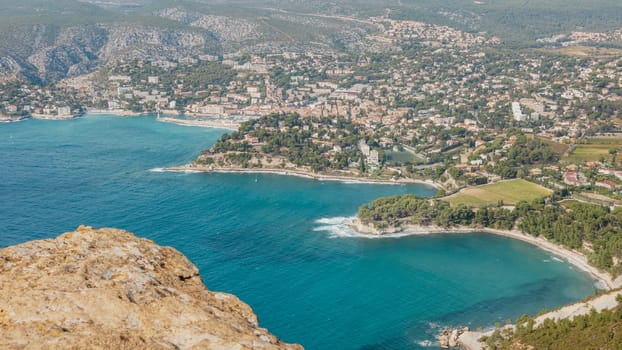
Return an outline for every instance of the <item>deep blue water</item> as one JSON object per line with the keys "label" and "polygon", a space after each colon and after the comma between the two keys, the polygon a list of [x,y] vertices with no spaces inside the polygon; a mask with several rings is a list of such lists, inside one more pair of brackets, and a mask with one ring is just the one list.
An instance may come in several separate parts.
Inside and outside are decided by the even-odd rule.
{"label": "deep blue water", "polygon": [[429,187],[342,183],[273,175],[163,173],[152,169],[185,163],[219,138],[221,131],[158,123],[151,117],[125,118],[109,116],[91,116],[71,121],[27,121],[0,125],[0,248],[34,239],[53,237],[83,224],[99,227],[119,227],[181,250],[200,268],[207,288],[234,293],[254,308],[262,325],[287,342],[299,342],[309,349],[417,349],[421,341],[434,338],[435,324],[485,326],[581,299],[595,291],[589,277],[528,244],[486,234],[425,236],[379,239],[348,237],[342,221],[356,213],[358,206],[380,196],[408,192],[430,197],[435,192]]}

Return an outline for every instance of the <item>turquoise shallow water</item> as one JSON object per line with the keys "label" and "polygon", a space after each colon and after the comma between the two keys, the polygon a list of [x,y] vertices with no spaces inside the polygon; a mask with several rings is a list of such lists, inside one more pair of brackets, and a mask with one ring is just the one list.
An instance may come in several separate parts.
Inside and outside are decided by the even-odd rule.
{"label": "turquoise shallow water", "polygon": [[434,338],[436,324],[482,326],[569,303],[593,293],[593,284],[589,277],[544,252],[525,243],[485,234],[424,236],[380,239],[350,237],[343,219],[354,215],[359,205],[379,196],[409,192],[430,197],[435,191],[423,186],[353,184],[271,175],[233,174],[197,174],[157,172],[157,168],[185,163],[214,142],[222,131],[158,123],[151,117],[130,118],[91,116],[71,121],[28,121],[0,125],[0,248],[33,239],[52,237],[83,224],[123,228],[183,251],[200,269],[208,288],[233,293],[252,306],[264,327],[288,342],[299,342],[309,349],[417,349],[422,341]]}

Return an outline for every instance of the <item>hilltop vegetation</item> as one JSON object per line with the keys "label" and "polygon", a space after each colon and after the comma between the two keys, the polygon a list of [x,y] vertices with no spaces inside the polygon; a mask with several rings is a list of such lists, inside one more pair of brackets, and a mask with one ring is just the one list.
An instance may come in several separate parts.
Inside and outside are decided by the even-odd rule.
{"label": "hilltop vegetation", "polygon": [[362,205],[359,209],[357,218],[364,223],[372,225],[377,228],[396,227],[406,224],[423,225],[434,225],[448,228],[459,225],[488,227],[498,229],[511,229],[516,219],[515,213],[505,208],[493,207],[475,211],[464,205],[451,206],[446,201],[422,199],[414,195],[406,194],[380,198],[373,201],[368,205]]}
{"label": "hilltop vegetation", "polygon": [[[309,118],[303,118],[297,114],[272,114],[242,124],[238,131],[223,135],[212,148],[203,151],[197,162],[205,164],[230,165],[241,167],[257,167],[261,168],[264,164],[259,161],[255,163],[249,162],[253,157],[257,159],[267,157],[273,160],[274,166],[284,167],[286,162],[290,163],[298,167],[309,167],[314,173],[330,170],[347,170],[355,162],[360,163],[361,155],[357,146],[362,137],[359,133],[359,129],[352,122],[342,118],[322,118],[314,120]],[[339,147],[340,152],[331,152],[330,156],[326,156],[334,147]],[[319,142],[320,137],[335,142]],[[361,167],[354,166],[355,171]]]}
{"label": "hilltop vegetation", "polygon": [[516,0],[484,1],[478,2],[466,0],[455,0],[439,2],[433,0],[413,1],[404,1],[404,10],[395,13],[402,18],[412,18],[420,20],[432,21],[471,31],[482,31],[501,37],[507,45],[514,47],[534,46],[536,39],[542,38],[561,33],[568,33],[573,30],[602,31],[612,30],[619,27],[622,20],[622,3],[616,0],[584,1],[572,0],[532,1]]}

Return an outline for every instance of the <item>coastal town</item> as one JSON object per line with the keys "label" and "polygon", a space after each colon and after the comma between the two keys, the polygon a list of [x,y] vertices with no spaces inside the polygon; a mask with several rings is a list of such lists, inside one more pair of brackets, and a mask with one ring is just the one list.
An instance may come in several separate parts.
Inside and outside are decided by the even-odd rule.
{"label": "coastal town", "polygon": [[[604,200],[617,205],[622,179],[616,155],[621,146],[617,137],[622,99],[620,55],[577,46],[574,53],[563,51],[568,45],[553,45],[547,48],[507,52],[498,47],[500,39],[466,33],[452,28],[411,21],[391,20],[379,17],[368,20],[384,30],[368,38],[385,51],[334,56],[315,53],[236,54],[225,57],[202,55],[177,61],[137,60],[119,62],[89,74],[65,79],[52,85],[38,86],[19,81],[5,81],[0,87],[3,96],[1,118],[6,121],[27,118],[66,119],[86,113],[108,113],[126,115],[157,114],[162,121],[235,129],[262,116],[294,114],[315,131],[308,135],[309,142],[323,146],[318,155],[329,160],[340,159],[338,170],[365,177],[431,177],[444,183],[447,190],[457,190],[465,185],[482,184],[518,176],[531,178],[552,188],[569,186],[589,190],[582,198],[602,202],[601,194],[611,195]],[[534,164],[524,163],[521,168],[503,169],[515,142],[522,135],[550,147],[552,164],[538,160]],[[256,136],[246,134],[240,139],[256,149],[266,146]],[[356,140],[340,132],[345,121],[355,132]],[[281,121],[275,126],[281,134],[296,128]],[[591,36],[574,33],[573,38],[587,41]],[[299,163],[316,172],[326,168]]]}
{"label": "coastal town", "polygon": [[[445,4],[379,4],[300,2],[273,8],[272,2],[213,5],[169,5],[81,0],[76,6],[80,20],[62,25],[36,24],[31,33],[10,31],[0,44],[0,120],[10,131],[5,148],[20,158],[6,167],[12,178],[21,179],[11,168],[24,162],[36,133],[19,129],[82,124],[93,130],[100,114],[112,136],[132,124],[148,120],[151,128],[139,145],[129,145],[130,130],[114,153],[106,143],[84,147],[74,134],[63,135],[63,148],[54,148],[55,138],[42,138],[44,153],[32,153],[35,165],[50,154],[67,156],[47,173],[32,165],[21,171],[51,181],[32,189],[53,188],[68,170],[86,173],[80,192],[71,186],[61,204],[24,190],[29,181],[9,183],[10,200],[29,197],[14,208],[40,210],[50,207],[70,219],[103,221],[81,209],[94,208],[128,220],[120,223],[139,226],[152,221],[153,235],[209,265],[230,267],[209,283],[248,292],[255,288],[267,295],[248,294],[264,316],[273,276],[293,281],[303,267],[312,271],[318,261],[330,261],[330,267],[295,283],[305,289],[298,299],[321,299],[333,312],[335,299],[344,304],[355,294],[319,294],[307,288],[308,281],[335,278],[329,287],[365,295],[349,287],[373,281],[368,272],[340,259],[369,260],[406,270],[399,282],[420,274],[435,282],[438,275],[449,288],[419,280],[403,285],[387,282],[385,265],[378,269],[390,303],[377,305],[391,317],[376,329],[396,328],[384,339],[362,339],[359,348],[397,348],[530,349],[619,348],[622,338],[622,242],[622,34],[618,16],[570,5],[567,13],[544,3],[506,10],[481,1],[449,7]],[[180,287],[204,285],[197,268],[175,253],[121,231],[83,226],[56,239],[82,245],[86,257],[116,234],[132,246],[144,246],[165,256],[127,254],[143,275],[116,283],[111,301],[122,300],[130,311],[141,305],[142,279],[170,268],[167,258],[186,267],[166,277]],[[216,312],[212,330],[225,321],[243,324],[226,331],[227,347],[264,345],[271,348],[302,348],[285,343],[258,326],[256,315],[228,294],[205,292]],[[319,348],[334,341],[326,328],[344,335],[365,321],[367,299],[346,309],[364,311],[340,323],[327,312],[307,326],[292,311],[314,315],[313,307],[290,299],[284,321],[267,318],[269,327],[286,333],[292,324],[306,327],[290,339]],[[483,232],[540,248],[545,258],[486,243],[460,246],[457,254],[449,253],[451,241],[420,255],[407,238],[375,256],[370,242],[383,238]],[[516,277],[512,270],[498,268],[490,285],[473,284],[486,291],[479,301],[460,279],[480,273],[479,267],[458,274],[453,255],[483,253],[500,253],[475,259],[493,265],[515,253],[508,266],[530,264],[510,296],[496,274]],[[431,317],[414,308],[398,318],[387,305],[434,304],[422,291],[457,291],[441,298]],[[35,324],[40,339],[66,335],[82,341],[71,321],[50,325]],[[114,281],[119,274],[97,268],[93,276],[78,279],[91,291],[93,283]],[[203,331],[195,338],[189,336],[166,341],[165,347],[190,347],[205,341]],[[313,204],[297,201],[324,187],[349,201],[337,202],[330,196],[314,198]],[[112,323],[111,328],[123,322],[134,332],[147,322],[131,313]],[[355,247],[333,242],[307,234],[312,231],[355,241]],[[92,158],[78,169],[67,167],[88,147]],[[9,270],[19,258],[10,247],[2,251]],[[102,164],[101,158],[136,153],[136,157]],[[531,300],[538,308],[575,303],[536,315]],[[588,291],[569,291],[578,275]],[[177,300],[169,291],[156,291],[156,299]],[[15,22],[32,23],[19,7]],[[0,326],[14,314],[0,311]],[[330,275],[338,264],[348,267],[337,276]],[[146,148],[151,162],[136,161]],[[20,51],[20,44],[33,41],[33,49]],[[61,272],[75,275],[75,266],[66,265]],[[279,192],[265,184],[271,181],[285,188]],[[223,317],[222,308],[236,312],[236,317]],[[308,178],[316,181],[277,177],[273,174]],[[24,220],[20,217],[9,225],[20,228]],[[116,197],[115,188],[133,198]],[[315,332],[327,337],[314,344]],[[91,189],[103,199],[93,203]],[[252,259],[265,259],[265,270]],[[183,128],[162,123],[215,129]],[[14,339],[29,339],[18,330]],[[97,306],[91,313],[108,315]],[[53,221],[44,211],[40,220]],[[129,338],[115,335],[126,346]],[[269,239],[272,249],[261,249]],[[299,247],[301,256],[289,257]],[[369,293],[374,300],[386,295]],[[249,176],[219,173],[254,173]],[[32,119],[43,121],[8,124]],[[141,335],[136,344],[147,344]],[[415,267],[416,259],[428,259]],[[182,141],[193,146],[181,149]]]}
{"label": "coastal town", "polygon": [[245,170],[286,172],[314,177],[330,177],[379,181],[428,181],[440,189],[441,194],[450,195],[470,186],[492,184],[509,179],[526,179],[552,191],[561,191],[574,200],[613,207],[622,205],[621,124],[622,96],[621,55],[615,50],[604,51],[581,43],[615,38],[620,32],[583,34],[575,31],[568,40],[551,40],[541,49],[505,50],[498,38],[472,34],[445,26],[375,17],[367,21],[380,29],[367,39],[374,43],[366,53],[329,55],[311,51],[262,54],[201,55],[177,60],[121,60],[89,74],[76,76],[45,86],[9,79],[0,85],[2,98],[1,117],[4,122],[26,118],[69,119],[89,112],[128,115],[156,114],[159,121],[198,126],[208,126],[232,130],[188,166],[195,170]]}

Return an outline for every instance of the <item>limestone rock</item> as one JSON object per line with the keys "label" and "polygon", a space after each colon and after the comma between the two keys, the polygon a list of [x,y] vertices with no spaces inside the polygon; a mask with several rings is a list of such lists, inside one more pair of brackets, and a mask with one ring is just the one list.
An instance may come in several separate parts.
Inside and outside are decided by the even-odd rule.
{"label": "limestone rock", "polygon": [[459,346],[459,339],[462,334],[469,331],[469,327],[460,327],[456,328],[444,328],[440,333],[437,338],[439,343],[439,347],[446,349],[447,348],[454,348]]}
{"label": "limestone rock", "polygon": [[233,295],[208,291],[203,284],[198,270],[184,255],[172,248],[159,246],[151,241],[139,238],[128,232],[115,229],[97,229],[81,226],[74,232],[66,233],[54,239],[29,242],[0,250],[0,348],[5,349],[274,349],[302,349],[302,346],[283,343],[265,329],[259,328],[257,318],[252,309]]}

